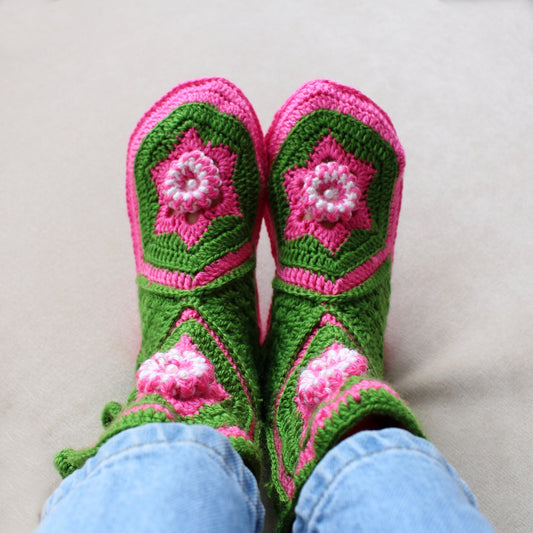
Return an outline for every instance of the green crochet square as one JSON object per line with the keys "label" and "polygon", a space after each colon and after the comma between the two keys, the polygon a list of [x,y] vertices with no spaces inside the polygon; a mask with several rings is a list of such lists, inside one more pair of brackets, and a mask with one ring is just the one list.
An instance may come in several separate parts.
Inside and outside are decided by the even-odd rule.
{"label": "green crochet square", "polygon": [[[284,266],[297,267],[324,273],[327,279],[338,279],[358,266],[384,248],[389,226],[389,209],[399,171],[397,156],[392,146],[370,127],[350,116],[334,111],[321,109],[307,115],[296,124],[285,139],[273,163],[269,181],[269,199],[274,219],[276,220],[277,240],[284,243],[279,248],[279,260]],[[305,167],[310,156],[319,141],[329,134],[349,153],[369,164],[376,170],[376,174],[372,180],[366,193],[366,198],[372,221],[372,228],[368,230],[354,229],[347,239],[334,254],[317,239],[310,235],[301,236],[290,240],[284,240],[284,231],[290,210],[286,192],[283,186],[283,176],[290,168]]]}
{"label": "green crochet square", "polygon": [[[209,104],[190,103],[181,105],[155,126],[143,140],[137,152],[134,168],[144,255],[144,259],[153,266],[170,270],[177,270],[194,275],[203,269],[205,265],[230,252],[238,249],[250,240],[250,233],[256,217],[260,184],[258,167],[252,138],[245,126],[234,116],[221,113]],[[157,215],[160,207],[157,190],[150,171],[169,156],[185,133],[191,128],[195,129],[204,144],[227,147],[237,155],[232,178],[232,183],[238,198],[238,203],[242,216],[226,215],[213,219],[202,238],[187,250],[187,246],[177,233],[154,233]],[[249,176],[257,176],[252,181]]]}

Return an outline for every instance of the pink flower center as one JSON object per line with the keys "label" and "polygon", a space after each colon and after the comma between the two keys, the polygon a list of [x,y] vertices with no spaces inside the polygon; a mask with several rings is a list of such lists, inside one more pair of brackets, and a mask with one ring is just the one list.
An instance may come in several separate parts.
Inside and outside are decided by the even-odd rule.
{"label": "pink flower center", "polygon": [[182,154],[178,159],[171,162],[166,175],[163,188],[163,197],[169,207],[179,212],[186,213],[194,213],[200,210],[209,208],[220,195],[221,180],[219,170],[214,161],[199,150],[193,150]]}
{"label": "pink flower center", "polygon": [[314,170],[307,173],[304,180],[303,203],[311,217],[319,221],[336,222],[340,220],[349,220],[356,208],[360,192],[356,185],[356,179],[347,166],[333,161],[317,165]]}
{"label": "pink flower center", "polygon": [[169,400],[185,400],[206,395],[211,387],[216,383],[213,366],[207,358],[195,349],[194,345],[188,342],[177,344],[167,352],[158,352],[149,359],[142,363],[137,373],[137,388],[141,394],[159,394]]}
{"label": "pink flower center", "polygon": [[355,375],[362,376],[368,369],[367,359],[356,350],[347,348],[335,342],[320,356],[312,360],[307,367],[301,374],[298,382],[297,397],[297,403],[306,410],[311,410],[321,403],[335,396],[349,376]]}

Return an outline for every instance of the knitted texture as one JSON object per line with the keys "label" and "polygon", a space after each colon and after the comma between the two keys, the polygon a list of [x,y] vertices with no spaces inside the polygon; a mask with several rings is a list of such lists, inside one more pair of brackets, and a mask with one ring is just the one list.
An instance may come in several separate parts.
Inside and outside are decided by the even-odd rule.
{"label": "knitted texture", "polygon": [[265,433],[271,468],[270,490],[279,512],[279,530],[289,530],[299,491],[320,459],[353,427],[370,415],[384,415],[417,435],[423,434],[413,415],[394,390],[383,381],[384,334],[389,303],[392,256],[400,207],[404,154],[389,118],[380,108],[356,90],[323,80],[304,84],[278,111],[266,139],[271,168],[268,184],[268,204],[266,218],[276,264],[276,274],[269,332],[264,347],[264,370],[268,378],[265,390]]}
{"label": "knitted texture", "polygon": [[63,478],[80,467],[112,436],[123,430],[150,422],[178,422],[209,425],[228,437],[249,467],[258,475],[260,468],[260,426],[258,422],[258,381],[259,335],[255,275],[255,254],[262,212],[260,201],[264,187],[265,148],[260,126],[251,106],[240,90],[225,79],[211,78],[182,83],[158,101],[142,118],[131,136],[127,158],[127,199],[137,271],[142,333],[142,344],[137,363],[136,386],[123,406],[114,401],[105,406],[102,416],[104,432],[95,446],[82,450],[64,450],[56,456],[55,464]]}

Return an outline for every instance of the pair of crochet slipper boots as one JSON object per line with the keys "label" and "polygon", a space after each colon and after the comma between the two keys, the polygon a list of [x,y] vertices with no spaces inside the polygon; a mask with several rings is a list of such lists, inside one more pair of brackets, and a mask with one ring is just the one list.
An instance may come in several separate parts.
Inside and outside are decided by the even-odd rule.
{"label": "pair of crochet slipper boots", "polygon": [[[96,446],[81,451],[63,450],[54,461],[63,478],[81,466],[112,436],[125,429],[151,422],[178,422],[209,425],[228,437],[251,470],[258,476],[264,443],[271,475],[270,488],[279,513],[280,530],[290,526],[298,493],[320,459],[344,436],[370,417],[381,417],[418,435],[422,434],[415,417],[393,389],[383,381],[384,332],[389,303],[391,262],[401,201],[404,154],[390,119],[377,105],[356,90],[326,80],[310,81],[294,93],[277,113],[265,139],[250,102],[236,86],[220,77],[185,82],[166,94],[145,113],[131,136],[127,158],[127,200],[136,263],[143,341],[137,363],[136,386],[124,406],[112,401],[104,409],[102,420],[105,429]],[[255,276],[255,252],[263,215],[266,221],[277,266],[267,340],[260,346]]]}

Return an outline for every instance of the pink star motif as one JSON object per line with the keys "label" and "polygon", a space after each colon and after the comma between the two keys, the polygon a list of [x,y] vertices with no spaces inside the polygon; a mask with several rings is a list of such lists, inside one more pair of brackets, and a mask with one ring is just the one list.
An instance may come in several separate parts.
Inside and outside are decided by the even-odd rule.
{"label": "pink star motif", "polygon": [[208,209],[219,196],[221,183],[218,168],[214,161],[198,150],[183,153],[180,158],[172,162],[166,176],[164,184],[164,191],[165,199],[170,208],[180,212],[195,213],[203,209]]}
{"label": "pink star motif", "polygon": [[335,160],[315,166],[314,172],[308,172],[304,179],[303,201],[311,218],[321,221],[335,222],[340,219],[348,221],[356,209],[356,205],[360,194],[355,183],[356,179],[345,165],[339,165]]}
{"label": "pink star motif", "polygon": [[283,185],[287,193],[290,211],[285,230],[285,239],[290,240],[305,235],[312,235],[334,254],[354,229],[371,230],[372,220],[366,198],[369,185],[376,173],[376,168],[346,152],[331,134],[319,142],[309,157],[306,167],[298,167],[290,169],[285,173]]}
{"label": "pink star motif", "polygon": [[233,215],[242,217],[232,179],[236,159],[236,155],[226,146],[212,146],[211,142],[203,143],[195,128],[187,130],[174,149],[165,160],[158,163],[151,171],[159,197],[160,206],[156,218],[154,233],[159,234],[176,232],[183,240],[189,248],[198,242],[215,218],[227,215]]}

